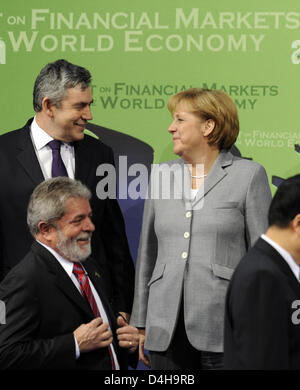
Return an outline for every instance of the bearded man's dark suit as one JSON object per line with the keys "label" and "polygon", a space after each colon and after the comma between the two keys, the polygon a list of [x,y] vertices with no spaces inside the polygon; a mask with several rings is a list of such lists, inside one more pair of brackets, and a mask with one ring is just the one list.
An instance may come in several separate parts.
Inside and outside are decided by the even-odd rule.
{"label": "bearded man's dark suit", "polygon": [[[61,265],[49,251],[37,242],[34,242],[27,256],[15,266],[0,284],[0,299],[6,303],[6,324],[0,326],[0,369],[107,369],[111,369],[110,357],[107,348],[101,348],[93,351],[82,353],[76,360],[75,345],[73,331],[82,324],[90,322],[94,317],[89,304],[78,290],[71,279]],[[121,369],[127,369],[128,361],[128,353],[126,349],[119,347],[115,332],[117,327],[115,314],[108,301],[103,278],[98,272],[93,259],[89,258],[84,263],[85,269],[100,297],[110,322],[111,329],[114,335],[114,346]],[[137,362],[137,356],[133,354],[130,358]]]}
{"label": "bearded man's dark suit", "polygon": [[[111,148],[90,136],[85,135],[83,140],[74,142],[75,160],[75,179],[79,180],[91,190],[92,198],[90,202],[93,213],[93,221],[96,228],[92,240],[92,257],[96,260],[99,271],[104,275],[108,288],[109,298],[116,310],[130,313],[132,304],[134,283],[134,265],[130,253],[126,236],[123,217],[116,199],[109,199],[101,200],[97,197],[96,190],[97,184],[103,177],[96,176],[97,167],[101,164],[106,163],[114,164],[113,155]],[[32,238],[27,227],[26,220],[27,207],[30,196],[36,186],[44,180],[42,172],[32,142],[30,132],[31,118],[23,128],[4,134],[0,137],[0,181],[1,185],[0,196],[0,280],[24,257],[29,250],[32,242]]]}

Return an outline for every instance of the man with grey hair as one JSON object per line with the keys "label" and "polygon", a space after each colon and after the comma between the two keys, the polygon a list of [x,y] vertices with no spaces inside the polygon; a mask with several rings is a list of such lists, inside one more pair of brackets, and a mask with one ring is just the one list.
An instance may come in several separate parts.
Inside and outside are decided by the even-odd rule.
{"label": "man with grey hair", "polygon": [[[30,250],[23,260],[10,271],[0,285],[0,299],[6,304],[6,324],[0,326],[0,369],[128,369],[128,352],[132,353],[137,349],[139,337],[137,329],[127,324],[122,316],[116,316],[107,299],[105,281],[90,257],[91,249],[91,236],[95,229],[92,219],[92,212],[89,201],[91,194],[87,187],[80,182],[64,177],[45,180],[35,189],[30,199],[27,215],[27,221],[29,229],[35,239]],[[132,355],[135,363],[137,356]]]}
{"label": "man with grey hair", "polygon": [[[123,217],[116,199],[99,199],[96,194],[96,187],[102,176],[96,176],[97,167],[102,164],[113,164],[113,152],[109,147],[93,137],[83,134],[88,121],[92,120],[91,105],[93,101],[91,87],[91,76],[89,71],[82,67],[70,63],[64,60],[59,60],[48,64],[42,69],[35,82],[33,94],[34,118],[30,119],[24,127],[0,136],[0,180],[1,184],[0,201],[0,280],[18,263],[29,250],[32,240],[26,224],[26,209],[30,195],[35,187],[44,180],[52,177],[63,176],[78,179],[92,191],[91,204],[95,229],[91,243],[92,253],[101,274],[105,273],[108,286],[108,292],[110,303],[128,319],[132,306],[134,283],[134,266],[127,241]],[[16,236],[18,241],[16,246]]]}

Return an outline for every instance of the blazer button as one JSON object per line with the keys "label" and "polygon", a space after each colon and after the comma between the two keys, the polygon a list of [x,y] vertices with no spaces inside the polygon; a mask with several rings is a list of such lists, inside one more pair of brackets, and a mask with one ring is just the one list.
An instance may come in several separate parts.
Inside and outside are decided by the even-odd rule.
{"label": "blazer button", "polygon": [[187,211],[189,212],[186,212],[186,218],[190,218],[192,216],[192,212],[191,211]]}
{"label": "blazer button", "polygon": [[182,259],[186,259],[188,257],[188,253],[186,252],[182,252],[182,256],[181,254]]}
{"label": "blazer button", "polygon": [[189,232],[185,232],[184,234],[184,238],[189,238],[190,237],[190,233]]}

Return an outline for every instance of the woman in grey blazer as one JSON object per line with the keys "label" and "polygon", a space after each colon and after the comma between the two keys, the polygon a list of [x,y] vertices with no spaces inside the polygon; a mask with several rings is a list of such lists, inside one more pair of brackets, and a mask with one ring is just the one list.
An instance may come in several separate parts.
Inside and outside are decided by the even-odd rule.
{"label": "woman in grey blazer", "polygon": [[231,98],[222,91],[198,89],[194,88],[174,94],[168,102],[168,108],[174,119],[168,130],[174,141],[174,152],[181,158],[158,165],[152,170],[149,195],[145,205],[136,272],[135,295],[131,323],[140,329],[140,359],[147,365],[151,365],[142,348],[149,350],[152,369],[215,369],[223,367],[223,331],[225,295],[230,278],[238,262],[248,249],[267,228],[267,213],[271,198],[267,176],[263,167],[255,162],[234,156],[229,151],[239,134],[239,125],[237,109]]}

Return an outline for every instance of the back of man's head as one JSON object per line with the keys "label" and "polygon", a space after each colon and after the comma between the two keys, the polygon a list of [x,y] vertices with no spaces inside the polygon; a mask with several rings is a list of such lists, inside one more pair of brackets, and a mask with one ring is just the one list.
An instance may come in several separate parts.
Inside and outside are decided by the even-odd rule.
{"label": "back of man's head", "polygon": [[269,210],[268,218],[269,222],[269,226],[276,226],[282,228],[287,227],[297,214],[300,214],[300,174],[294,176],[287,179],[280,184],[272,200]]}
{"label": "back of man's head", "polygon": [[35,112],[40,112],[42,109],[42,104],[43,100],[47,95],[53,104],[59,107],[61,102],[65,95],[67,89],[76,87],[78,84],[81,85],[82,89],[86,89],[90,85],[91,79],[91,75],[88,70],[80,66],[71,63],[63,59],[48,64],[42,69],[35,82],[33,93],[33,104]]}

